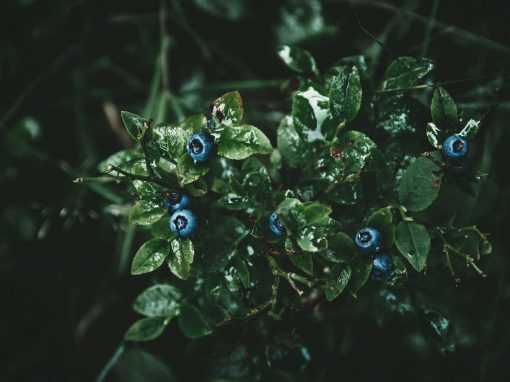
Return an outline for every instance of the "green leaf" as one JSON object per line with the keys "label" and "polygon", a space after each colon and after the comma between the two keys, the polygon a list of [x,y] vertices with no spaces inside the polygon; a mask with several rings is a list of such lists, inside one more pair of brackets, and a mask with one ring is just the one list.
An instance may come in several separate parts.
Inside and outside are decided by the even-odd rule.
{"label": "green leaf", "polygon": [[142,134],[144,130],[144,124],[145,120],[141,117],[135,114],[125,111],[121,111],[121,117],[123,121],[125,127],[128,133],[134,140],[138,140]]}
{"label": "green leaf", "polygon": [[[142,154],[138,149],[130,149],[117,152],[113,154],[103,161],[99,163],[97,167],[99,172],[103,173],[108,171],[110,165],[114,166],[126,171],[130,171],[133,164],[144,158]],[[125,175],[118,174],[119,177],[123,177]]]}
{"label": "green leaf", "polygon": [[327,195],[327,199],[332,203],[349,206],[355,205],[362,196],[363,194],[363,190],[362,185],[358,178],[348,182],[341,182],[337,184],[331,189]]}
{"label": "green leaf", "polygon": [[336,145],[331,150],[331,156],[335,158],[337,162],[342,163],[345,169],[347,174],[355,174],[362,170],[363,168],[373,160],[377,150],[376,144],[367,136],[359,131],[349,130],[344,133],[340,136]]}
{"label": "green leaf", "polygon": [[235,269],[235,273],[241,283],[246,290],[250,287],[250,275],[246,262],[237,256],[235,256],[232,260],[232,265]]}
{"label": "green leaf", "polygon": [[427,58],[416,59],[412,57],[404,56],[396,59],[391,63],[386,72],[385,76],[385,80],[382,87],[387,90],[394,89],[400,89],[410,87],[416,84],[418,80],[422,78],[431,71],[434,67],[433,61]]}
{"label": "green leaf", "polygon": [[406,283],[408,276],[407,269],[404,262],[401,258],[397,256],[393,256],[394,269],[389,278],[386,280],[386,284],[392,286],[398,286],[403,285]]}
{"label": "green leaf", "polygon": [[322,204],[315,202],[309,202],[305,203],[301,209],[304,217],[305,225],[308,226],[316,225],[318,223],[322,221],[326,218],[331,214],[332,210],[328,205]]}
{"label": "green leaf", "polygon": [[390,206],[377,210],[367,219],[366,226],[375,228],[381,232],[383,244],[383,248],[390,248],[394,242],[395,238],[395,226],[393,223],[393,214]]}
{"label": "green leaf", "polygon": [[466,123],[464,127],[458,134],[468,139],[471,139],[475,137],[478,132],[480,125],[480,120],[470,119],[466,122]]}
{"label": "green leaf", "polygon": [[349,284],[349,290],[352,295],[356,298],[358,292],[365,284],[368,280],[372,269],[372,261],[363,256],[355,258],[351,265],[352,267],[352,275]]}
{"label": "green leaf", "polygon": [[338,297],[341,294],[348,283],[352,273],[352,269],[348,264],[344,263],[338,263],[331,269],[331,273],[328,277],[326,286],[325,291],[326,300],[331,301]]}
{"label": "green leaf", "polygon": [[189,154],[186,152],[180,156],[176,167],[178,182],[181,187],[196,181],[202,176],[206,174],[209,170],[209,166],[207,164],[195,163]]}
{"label": "green leaf", "polygon": [[248,208],[252,204],[249,198],[232,193],[229,193],[219,198],[218,203],[228,209],[233,210],[242,210]]}
{"label": "green leaf", "polygon": [[308,252],[317,252],[325,250],[328,246],[328,242],[325,234],[322,229],[316,227],[310,226],[312,227],[306,227],[302,229],[298,232],[297,241],[298,244],[301,249]]}
{"label": "green leaf", "polygon": [[385,131],[392,138],[403,136],[407,136],[419,132],[429,119],[427,110],[421,102],[414,98],[404,94],[399,93],[391,96],[384,97],[378,108],[379,112],[377,128]]}
{"label": "green leaf", "polygon": [[148,241],[142,245],[135,255],[132,263],[131,274],[138,275],[154,271],[155,269],[159,268],[169,254],[170,248],[168,241],[160,238],[155,238]]}
{"label": "green leaf", "polygon": [[444,88],[440,87],[434,91],[431,106],[431,113],[434,123],[442,129],[447,129],[452,128],[456,126],[458,117],[456,104],[452,98]]}
{"label": "green leaf", "polygon": [[188,139],[191,135],[202,132],[207,125],[207,119],[203,113],[201,113],[190,116],[180,123],[179,126],[185,133],[185,134]]}
{"label": "green leaf", "polygon": [[310,87],[305,91],[300,91],[296,92],[293,98],[292,111],[293,124],[300,137],[306,142],[311,142],[317,140],[323,140],[324,136],[321,129],[326,119],[330,116],[329,107],[329,98],[320,94],[319,92],[312,87]]}
{"label": "green leaf", "polygon": [[211,114],[216,117],[221,123],[228,126],[240,124],[242,120],[244,112],[242,100],[240,95],[238,91],[233,91],[225,94],[221,96],[215,100],[211,103],[213,109]]}
{"label": "green leaf", "polygon": [[150,129],[151,134],[151,138],[148,144],[150,149],[155,151],[157,156],[176,161],[186,150],[186,143],[190,136],[190,135],[180,127],[169,125],[157,125]]}
{"label": "green leaf", "polygon": [[150,225],[155,223],[161,219],[165,215],[165,211],[161,203],[158,201],[146,199],[137,201],[131,208],[129,216],[129,221],[134,224],[143,225]]}
{"label": "green leaf", "polygon": [[429,252],[431,239],[427,230],[423,225],[416,223],[403,221],[398,224],[396,231],[396,245],[401,254],[406,258],[416,271],[420,272],[425,268]]}
{"label": "green leaf", "polygon": [[351,238],[346,234],[342,232],[337,232],[334,236],[328,240],[329,245],[327,250],[319,253],[327,260],[335,263],[344,262],[349,259],[357,252],[355,244],[352,238]]}
{"label": "green leaf", "polygon": [[332,79],[329,96],[330,102],[330,109],[332,116],[345,122],[349,122],[353,120],[357,114],[360,108],[362,95],[361,83],[358,70],[354,65],[350,68],[344,66],[339,74]]}
{"label": "green leaf", "polygon": [[303,144],[299,135],[293,125],[293,120],[291,115],[287,115],[281,121],[277,131],[277,147],[284,160],[290,167],[297,168],[303,160]]}
{"label": "green leaf", "polygon": [[300,74],[314,75],[318,75],[318,71],[315,60],[311,54],[307,51],[295,46],[291,47],[287,45],[284,45],[278,48],[278,55],[287,66],[292,70]]}
{"label": "green leaf", "polygon": [[414,212],[421,211],[428,207],[436,198],[439,192],[442,178],[442,173],[440,167],[430,159],[423,157],[419,157],[407,168],[401,179],[398,191],[400,202],[410,210]]}
{"label": "green leaf", "polygon": [[144,318],[135,322],[127,331],[124,336],[124,339],[128,341],[133,341],[137,342],[142,341],[148,341],[153,340],[160,336],[163,332],[168,322],[169,321],[167,317],[150,317],[148,318]]}
{"label": "green leaf", "polygon": [[313,275],[313,263],[311,254],[307,252],[295,252],[297,253],[290,254],[289,257],[290,261],[297,267],[304,271],[306,273],[310,275]]}
{"label": "green leaf", "polygon": [[181,292],[174,286],[166,284],[158,284],[152,286],[144,291],[137,297],[133,303],[133,310],[140,314],[148,317],[167,316],[174,316],[178,314],[180,303],[182,296]]}
{"label": "green leaf", "polygon": [[168,265],[172,273],[181,279],[188,279],[190,270],[194,257],[194,247],[192,241],[189,239],[175,239],[171,241],[171,248],[172,254],[167,258]]}
{"label": "green leaf", "polygon": [[420,329],[423,337],[443,355],[450,354],[454,352],[456,348],[455,330],[450,320],[442,313],[434,309],[424,308],[420,313],[419,319]]}
{"label": "green leaf", "polygon": [[270,154],[273,149],[269,140],[262,131],[254,126],[248,125],[240,125],[226,127],[218,140],[218,153],[223,156],[230,159],[239,160],[245,159],[254,154]]}
{"label": "green leaf", "polygon": [[198,309],[192,305],[184,303],[181,307],[180,313],[178,317],[178,324],[181,330],[186,337],[192,339],[197,339],[204,336],[211,334],[212,332],[211,328]]}

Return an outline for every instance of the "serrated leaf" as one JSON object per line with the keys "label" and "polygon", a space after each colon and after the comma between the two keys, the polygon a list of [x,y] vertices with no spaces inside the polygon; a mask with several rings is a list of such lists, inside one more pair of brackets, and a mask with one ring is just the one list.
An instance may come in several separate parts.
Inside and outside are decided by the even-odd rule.
{"label": "serrated leaf", "polygon": [[354,65],[350,68],[344,65],[338,75],[333,78],[329,94],[330,106],[330,111],[333,117],[345,122],[349,122],[353,120],[359,111],[361,104],[362,94],[361,83],[358,70]]}
{"label": "serrated leaf", "polygon": [[154,238],[143,244],[134,256],[131,269],[131,274],[138,275],[151,272],[160,267],[169,253],[170,249],[169,243],[164,239],[158,238]]}
{"label": "serrated leaf", "polygon": [[137,297],[133,303],[133,310],[140,314],[148,317],[165,316],[175,316],[178,312],[182,295],[180,291],[174,286],[166,284],[158,284],[152,286],[144,291]]}
{"label": "serrated leaf", "polygon": [[310,253],[306,252],[295,252],[297,253],[290,254],[289,257],[290,261],[297,267],[302,270],[306,273],[310,275],[313,275],[313,265],[312,256]]}
{"label": "serrated leaf", "polygon": [[178,323],[179,327],[183,333],[187,338],[193,339],[197,339],[204,336],[211,334],[212,330],[209,325],[200,312],[197,308],[192,305],[184,303],[181,307],[180,313],[178,317]]}
{"label": "serrated leaf", "polygon": [[331,273],[328,277],[325,292],[326,299],[329,301],[333,301],[336,298],[342,293],[349,281],[351,277],[352,271],[351,267],[345,263],[338,263],[331,269]]}
{"label": "serrated leaf", "polygon": [[144,318],[135,322],[127,331],[124,336],[124,340],[137,342],[154,340],[162,334],[168,322],[169,321],[167,317],[151,317],[147,318]]}
{"label": "serrated leaf", "polygon": [[277,131],[277,147],[285,162],[291,167],[296,168],[303,160],[303,143],[293,124],[293,120],[291,115],[287,115],[281,121]]}
{"label": "serrated leaf", "polygon": [[129,218],[130,223],[141,225],[150,225],[155,223],[161,219],[165,215],[165,211],[160,201],[146,199],[137,201],[131,208]]}
{"label": "serrated leaf", "polygon": [[456,104],[452,98],[444,88],[438,87],[434,92],[431,104],[431,113],[434,123],[442,129],[448,129],[452,128],[456,126],[458,117]]}
{"label": "serrated leaf", "polygon": [[177,164],[176,171],[179,184],[182,187],[186,185],[194,182],[198,180],[209,171],[209,167],[207,164],[195,163],[189,154],[186,152],[180,156]]}
{"label": "serrated leaf", "polygon": [[318,75],[318,71],[315,60],[309,52],[305,50],[295,46],[291,47],[287,45],[285,45],[278,48],[278,55],[287,66],[288,67],[297,73],[301,74],[314,75]]}
{"label": "serrated leaf", "polygon": [[225,94],[219,97],[211,103],[213,109],[211,114],[216,117],[219,121],[221,123],[228,126],[240,124],[244,113],[243,105],[241,97],[238,91],[233,91]]}
{"label": "serrated leaf", "polygon": [[420,272],[425,268],[430,248],[430,243],[431,241],[430,236],[425,226],[414,222],[409,222],[403,221],[398,224],[396,231],[396,245],[400,253],[406,258],[416,271]]}
{"label": "serrated leaf", "polygon": [[427,58],[416,59],[412,57],[405,56],[395,59],[389,66],[385,75],[385,80],[382,87],[387,90],[394,89],[408,88],[416,84],[418,80],[422,78],[431,71],[434,67],[433,61]]}
{"label": "serrated leaf", "polygon": [[230,159],[237,160],[245,159],[254,154],[270,154],[273,149],[269,140],[263,132],[254,126],[249,125],[227,126],[222,132],[218,140],[218,154]]}
{"label": "serrated leaf", "polygon": [[168,257],[167,262],[171,272],[179,278],[184,280],[188,278],[194,257],[194,247],[192,241],[189,239],[175,239],[170,242],[171,248],[171,253]]}
{"label": "serrated leaf", "polygon": [[439,192],[442,178],[442,173],[440,167],[430,159],[423,157],[419,157],[408,167],[404,173],[400,182],[398,193],[400,202],[411,211],[416,212],[421,211],[428,207],[436,198]]}

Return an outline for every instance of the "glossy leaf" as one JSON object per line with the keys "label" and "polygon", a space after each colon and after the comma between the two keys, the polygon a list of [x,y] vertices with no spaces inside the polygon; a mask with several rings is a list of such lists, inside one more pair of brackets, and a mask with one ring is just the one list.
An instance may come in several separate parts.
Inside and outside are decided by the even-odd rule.
{"label": "glossy leaf", "polygon": [[176,167],[177,173],[178,182],[181,187],[194,182],[198,180],[202,176],[206,174],[209,170],[209,166],[206,164],[195,163],[191,157],[188,153],[183,153],[179,159]]}
{"label": "glossy leaf", "polygon": [[294,127],[292,116],[287,115],[281,121],[277,131],[277,147],[282,156],[284,161],[291,167],[295,168],[299,166],[303,159],[303,153],[304,151],[303,144],[299,135]]}
{"label": "glossy leaf", "polygon": [[248,125],[240,125],[238,126],[230,126],[224,129],[218,141],[218,154],[230,159],[239,160],[245,159],[254,154],[270,154],[273,150],[270,142],[263,132],[254,126]]}
{"label": "glossy leaf", "polygon": [[133,310],[140,314],[148,317],[165,316],[175,316],[178,312],[182,295],[180,291],[174,286],[166,284],[157,284],[147,289],[138,296],[133,303]]}
{"label": "glossy leaf", "polygon": [[396,59],[391,63],[386,72],[385,76],[385,80],[383,85],[384,89],[401,89],[410,87],[414,85],[434,68],[434,64],[431,59],[426,58],[416,59],[412,57],[404,56]]}
{"label": "glossy leaf", "polygon": [[168,125],[158,125],[151,128],[151,139],[149,147],[150,147],[156,152],[158,156],[176,161],[186,150],[186,145],[187,141],[191,135],[181,128],[176,126]]}
{"label": "glossy leaf", "polygon": [[298,232],[297,241],[298,244],[301,249],[308,252],[317,252],[325,250],[328,246],[328,242],[325,233],[320,229],[316,227],[310,226],[312,227],[306,227],[302,229]]}
{"label": "glossy leaf", "polygon": [[329,95],[330,105],[330,111],[332,116],[344,122],[349,122],[353,120],[357,114],[360,108],[362,95],[361,83],[358,69],[354,66],[350,67],[344,66],[339,74],[332,79]]}
{"label": "glossy leaf", "polygon": [[181,279],[187,279],[189,276],[191,265],[194,259],[194,247],[192,241],[189,239],[175,239],[170,242],[171,248],[171,253],[168,257],[168,265],[172,273]]}
{"label": "glossy leaf", "polygon": [[444,129],[454,128],[456,126],[458,117],[456,104],[452,98],[444,88],[440,87],[434,91],[431,106],[431,112],[432,118],[434,122],[439,128]]}
{"label": "glossy leaf", "polygon": [[316,65],[315,60],[311,54],[307,51],[298,47],[294,46],[282,45],[278,50],[278,55],[287,66],[292,70],[299,74],[318,75],[318,70]]}
{"label": "glossy leaf", "polygon": [[209,325],[200,312],[195,306],[185,303],[181,307],[180,313],[178,317],[178,323],[179,327],[185,336],[191,339],[197,339],[204,336],[208,335],[212,333],[212,331]]}
{"label": "glossy leaf", "polygon": [[124,340],[137,342],[154,340],[162,334],[168,322],[168,317],[150,317],[148,318],[144,318],[135,322],[127,331],[124,336]]}
{"label": "glossy leaf", "polygon": [[400,202],[410,210],[415,212],[423,210],[429,206],[437,197],[441,185],[442,175],[440,167],[430,159],[423,157],[419,157],[407,168],[401,179],[398,191]]}
{"label": "glossy leaf", "polygon": [[223,95],[219,97],[211,103],[212,107],[213,107],[212,114],[214,116],[223,124],[228,126],[232,125],[236,125],[241,123],[243,117],[244,111],[242,100],[240,95],[238,91],[233,91]]}
{"label": "glossy leaf", "polygon": [[313,275],[313,265],[312,256],[310,253],[306,252],[296,252],[296,253],[289,255],[289,258],[292,263],[297,267],[302,270],[306,273],[310,275]]}
{"label": "glossy leaf", "polygon": [[135,255],[132,263],[131,274],[138,275],[154,271],[162,265],[170,250],[170,245],[166,240],[159,238],[155,238],[148,241],[142,245]]}
{"label": "glossy leaf", "polygon": [[300,137],[306,142],[312,142],[318,140],[323,140],[324,136],[321,130],[324,123],[330,114],[329,109],[329,98],[320,94],[317,90],[310,86],[306,91],[300,91],[296,92],[293,98],[292,111],[293,124]]}
{"label": "glossy leaf", "polygon": [[338,263],[332,268],[327,280],[327,284],[325,290],[325,295],[327,300],[331,301],[338,297],[343,291],[347,285],[351,277],[352,273],[352,269],[348,264],[344,263]]}
{"label": "glossy leaf", "polygon": [[129,221],[134,224],[143,225],[150,225],[155,223],[161,219],[165,215],[165,211],[161,203],[158,201],[146,199],[147,200],[141,200],[136,202],[131,208],[129,216]]}
{"label": "glossy leaf", "polygon": [[127,132],[134,140],[138,140],[142,134],[144,130],[144,124],[145,120],[141,117],[135,114],[125,111],[121,111],[121,117]]}
{"label": "glossy leaf", "polygon": [[[99,172],[103,173],[107,171],[110,165],[117,167],[125,171],[130,171],[133,164],[142,159],[143,159],[143,154],[137,149],[130,149],[117,152],[113,154],[105,160],[99,163],[97,167]],[[119,177],[123,177],[124,175],[113,172],[113,174]]]}
{"label": "glossy leaf", "polygon": [[395,226],[393,222],[393,215],[391,207],[385,207],[374,212],[368,219],[365,226],[376,228],[381,234],[384,248],[390,248],[395,240]]}
{"label": "glossy leaf", "polygon": [[357,252],[355,244],[353,239],[346,234],[342,232],[336,232],[334,236],[328,240],[328,249],[321,253],[322,257],[329,261],[336,263],[340,262],[344,262],[352,257]]}
{"label": "glossy leaf", "polygon": [[396,229],[396,245],[400,253],[406,258],[416,271],[421,272],[425,267],[427,262],[427,258],[429,254],[431,239],[426,227],[418,223],[402,221],[398,225]]}

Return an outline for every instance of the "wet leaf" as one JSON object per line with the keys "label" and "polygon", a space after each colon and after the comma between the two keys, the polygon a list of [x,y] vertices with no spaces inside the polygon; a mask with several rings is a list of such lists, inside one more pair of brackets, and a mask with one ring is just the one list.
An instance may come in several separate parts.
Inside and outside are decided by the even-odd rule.
{"label": "wet leaf", "polygon": [[393,223],[393,214],[390,206],[377,210],[367,219],[366,226],[375,228],[381,232],[383,244],[383,248],[389,248],[392,246],[395,239],[395,226]]}
{"label": "wet leaf", "polygon": [[416,59],[412,57],[404,56],[396,59],[391,63],[386,72],[385,76],[385,80],[382,87],[387,90],[392,89],[401,89],[410,87],[414,85],[434,68],[434,64],[433,61],[427,58]]}
{"label": "wet leaf", "polygon": [[212,331],[209,325],[200,312],[195,306],[185,303],[181,307],[180,313],[178,317],[178,323],[179,327],[183,333],[187,338],[193,339],[197,339],[204,336],[208,335],[212,333]]}
{"label": "wet leaf", "polygon": [[457,108],[455,102],[445,89],[439,86],[434,92],[431,105],[431,110],[432,118],[434,122],[439,128],[444,129],[449,129],[454,128],[457,124],[458,115],[457,114]]}
{"label": "wet leaf", "polygon": [[175,239],[170,242],[171,248],[171,253],[168,257],[167,262],[171,272],[179,278],[184,280],[188,278],[189,276],[191,265],[193,263],[194,255],[194,247],[192,241],[189,239]]}
{"label": "wet leaf", "polygon": [[145,290],[137,297],[133,303],[133,310],[140,314],[148,317],[165,316],[175,316],[178,312],[182,295],[180,291],[174,286],[166,284],[156,284]]}
{"label": "wet leaf", "polygon": [[351,277],[352,271],[351,267],[345,263],[338,263],[331,269],[331,273],[328,277],[325,292],[326,298],[328,301],[332,301],[338,297],[343,291],[347,285]]}
{"label": "wet leaf", "polygon": [[129,216],[129,221],[134,224],[143,225],[150,225],[155,223],[161,219],[165,215],[165,211],[160,201],[146,199],[137,201],[131,208]]}
{"label": "wet leaf", "polygon": [[278,151],[282,154],[283,159],[290,167],[297,168],[303,160],[303,144],[299,135],[294,127],[292,116],[287,115],[281,121],[277,131],[277,143]]}
{"label": "wet leaf", "polygon": [[278,55],[287,66],[294,71],[300,74],[314,75],[318,75],[318,70],[314,59],[312,55],[307,51],[298,47],[292,46],[284,45],[278,48]]}
{"label": "wet leaf", "polygon": [[170,246],[167,240],[159,238],[155,238],[148,241],[142,245],[135,255],[132,263],[131,274],[138,275],[151,272],[160,267],[170,252]]}
{"label": "wet leaf", "polygon": [[140,138],[144,130],[144,124],[145,120],[141,117],[135,114],[125,111],[121,111],[121,117],[123,121],[125,128],[129,135],[136,141]]}
{"label": "wet leaf", "polygon": [[429,254],[431,238],[425,226],[417,223],[403,221],[398,224],[396,231],[396,245],[401,254],[406,258],[416,271],[421,272],[425,267],[427,262],[427,258]]}
{"label": "wet leaf", "polygon": [[124,336],[124,340],[137,342],[154,340],[162,334],[168,321],[169,321],[167,317],[151,317],[147,318],[144,318],[135,322],[127,331]]}
{"label": "wet leaf", "polygon": [[230,159],[239,160],[245,159],[254,154],[270,154],[273,149],[269,140],[263,132],[254,126],[248,125],[241,125],[239,126],[230,126],[224,129],[218,141],[218,154]]}
{"label": "wet leaf", "polygon": [[305,251],[310,252],[317,252],[325,250],[328,246],[328,242],[325,234],[322,229],[316,227],[310,226],[312,227],[306,227],[300,230],[297,237],[297,242],[300,248]]}
{"label": "wet leaf", "polygon": [[177,176],[179,184],[181,187],[199,180],[201,176],[205,175],[209,171],[209,167],[207,164],[195,163],[189,154],[187,153],[182,154],[178,161],[176,169],[177,171]]}
{"label": "wet leaf", "polygon": [[310,275],[313,275],[313,265],[312,256],[310,253],[306,252],[295,252],[297,253],[290,254],[289,257],[290,261],[297,267],[302,270],[306,273]]}
{"label": "wet leaf", "polygon": [[232,91],[221,96],[212,102],[211,104],[213,108],[212,115],[216,117],[221,124],[229,126],[233,125],[237,125],[241,123],[243,117],[244,111],[242,100],[240,94],[236,91]]}
{"label": "wet leaf", "polygon": [[306,91],[300,91],[296,92],[293,98],[292,111],[293,124],[300,137],[306,142],[311,142],[325,139],[321,129],[325,121],[330,116],[329,107],[329,98],[320,94],[317,90],[310,86]]}
{"label": "wet leaf", "polygon": [[350,67],[344,66],[338,74],[332,80],[329,94],[330,106],[330,111],[333,117],[338,119],[343,122],[349,122],[353,120],[357,114],[360,108],[362,95],[361,83],[358,69],[354,66]]}

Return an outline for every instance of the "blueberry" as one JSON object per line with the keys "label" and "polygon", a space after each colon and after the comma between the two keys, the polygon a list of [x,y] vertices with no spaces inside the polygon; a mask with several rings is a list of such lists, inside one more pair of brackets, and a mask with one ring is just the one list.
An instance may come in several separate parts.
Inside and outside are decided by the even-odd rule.
{"label": "blueberry", "polygon": [[286,230],[284,226],[280,221],[276,212],[275,210],[270,216],[269,221],[269,226],[273,233],[278,236],[281,237],[285,236],[286,232]]}
{"label": "blueberry", "polygon": [[172,191],[168,193],[164,203],[166,208],[167,212],[171,212],[180,210],[188,208],[191,206],[191,198],[186,194],[179,191]]}
{"label": "blueberry", "polygon": [[377,229],[369,227],[364,227],[359,230],[356,235],[355,238],[356,245],[363,251],[365,252],[378,253],[381,249],[381,234]]}
{"label": "blueberry", "polygon": [[186,238],[192,235],[196,229],[197,225],[196,218],[194,214],[190,210],[184,209],[185,210],[180,210],[173,213],[170,218],[169,225],[172,232],[179,237]]}
{"label": "blueberry", "polygon": [[394,267],[392,257],[386,254],[380,254],[375,257],[373,261],[372,268],[370,276],[371,280],[376,281],[383,281],[389,277],[393,271]]}
{"label": "blueberry", "polygon": [[207,160],[210,156],[213,150],[214,145],[213,144],[212,138],[204,133],[198,133],[200,134],[195,134],[188,140],[187,147],[189,153],[193,160],[198,162],[202,162]]}
{"label": "blueberry", "polygon": [[444,142],[442,146],[442,150],[443,154],[446,158],[453,159],[460,159],[465,158],[468,152],[469,144],[467,140],[463,137],[459,135],[455,134],[448,137]]}

